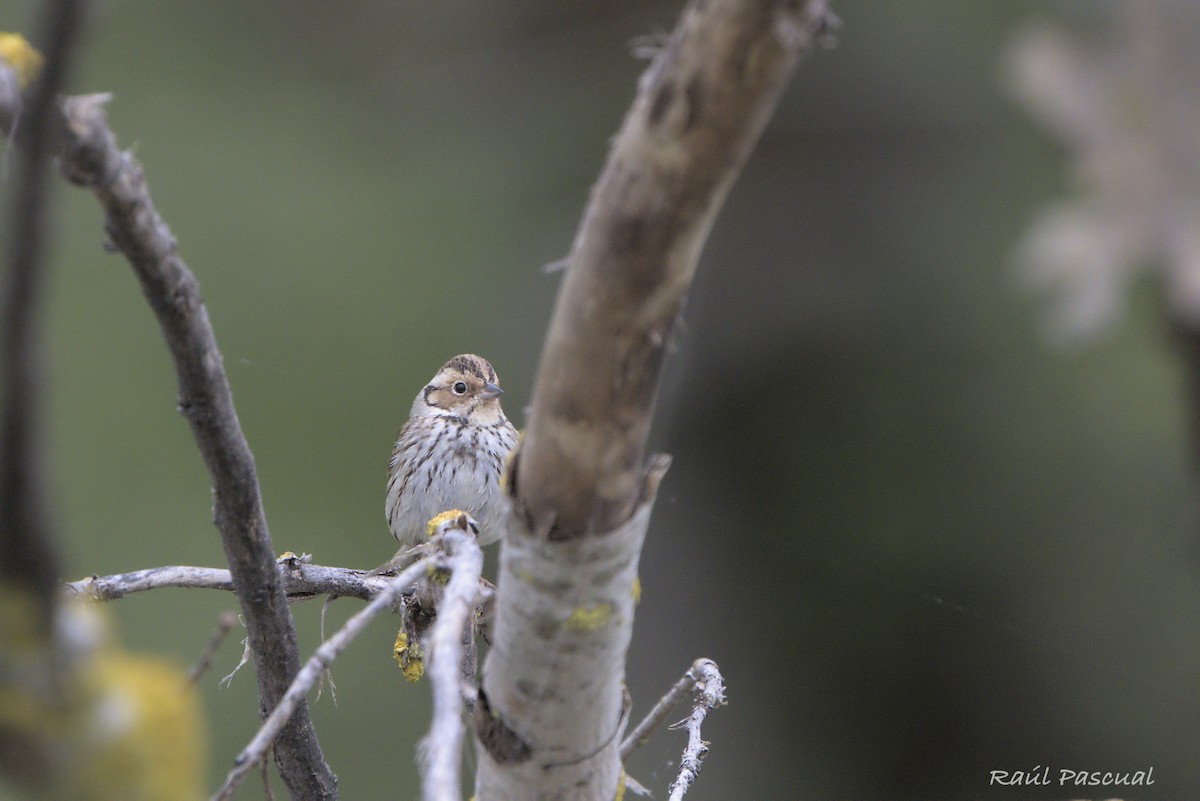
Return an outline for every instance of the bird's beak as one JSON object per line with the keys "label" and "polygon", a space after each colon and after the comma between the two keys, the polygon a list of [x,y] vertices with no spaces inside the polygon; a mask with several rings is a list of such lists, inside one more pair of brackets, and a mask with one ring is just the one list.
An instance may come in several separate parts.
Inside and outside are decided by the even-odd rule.
{"label": "bird's beak", "polygon": [[485,383],[483,389],[478,395],[479,399],[488,400],[496,398],[503,394],[503,390],[497,385],[493,383]]}

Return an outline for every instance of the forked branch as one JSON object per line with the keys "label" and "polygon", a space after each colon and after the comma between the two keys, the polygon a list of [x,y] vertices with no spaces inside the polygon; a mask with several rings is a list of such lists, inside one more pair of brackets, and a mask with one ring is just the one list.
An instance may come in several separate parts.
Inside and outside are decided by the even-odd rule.
{"label": "forked branch", "polygon": [[541,357],[526,435],[513,467],[514,516],[501,555],[493,646],[486,665],[476,724],[482,751],[475,789],[479,799],[612,799],[617,789],[620,767],[618,746],[627,710],[622,702],[625,661],[632,630],[637,564],[664,460],[644,458],[665,353],[713,220],[762,131],[801,55],[835,23],[823,0],[691,0],[673,34],[641,77],[636,98],[613,144],[574,241]]}
{"label": "forked branch", "polygon": [[457,766],[461,759],[462,708],[458,667],[463,629],[475,608],[483,560],[481,551],[468,530],[466,516],[444,521],[430,544],[436,546],[432,553],[404,569],[397,577],[385,579],[383,587],[365,608],[356,613],[310,657],[250,743],[238,755],[228,777],[211,801],[226,801],[266,755],[287,722],[321,675],[377,615],[397,605],[401,596],[436,569],[450,570],[450,579],[444,591],[430,637],[430,678],[434,693],[434,721],[426,747],[425,798],[439,800],[452,798],[459,788]]}
{"label": "forked branch", "polygon": [[[72,181],[93,191],[105,212],[105,230],[115,246],[127,257],[157,318],[173,361],[179,386],[178,408],[188,421],[208,471],[214,493],[214,514],[243,614],[254,661],[262,711],[276,707],[300,667],[295,632],[262,507],[253,458],[238,421],[222,360],[195,277],[177,253],[174,237],[153,206],[141,168],[129,153],[119,150],[102,110],[106,95],[65,98],[65,139],[60,162],[64,174]],[[303,698],[276,741],[276,762],[293,799],[329,800],[337,798],[336,779],[324,759]]]}

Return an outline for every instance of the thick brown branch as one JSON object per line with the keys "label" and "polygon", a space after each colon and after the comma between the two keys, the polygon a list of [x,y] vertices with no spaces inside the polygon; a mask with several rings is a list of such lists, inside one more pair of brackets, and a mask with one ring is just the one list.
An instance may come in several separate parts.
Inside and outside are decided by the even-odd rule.
{"label": "thick brown branch", "polygon": [[612,148],[577,235],[545,345],[533,395],[530,421],[517,468],[519,508],[534,529],[562,539],[609,530],[629,517],[638,496],[644,451],[663,355],[713,219],[767,121],[798,58],[832,20],[823,0],[692,0],[672,37],[641,78],[638,95]]}
{"label": "thick brown branch", "polygon": [[[106,213],[106,233],[133,266],[146,298],[155,313],[174,364],[179,386],[179,409],[188,420],[214,489],[214,521],[219,529],[240,602],[255,663],[262,714],[275,707],[299,669],[299,657],[293,625],[261,503],[253,457],[240,428],[215,337],[194,276],[177,253],[175,240],[153,205],[141,170],[130,154],[120,151],[103,115],[103,96],[68,98],[64,104],[68,132],[61,163],[64,174],[74,182],[92,189]],[[296,799],[336,799],[336,778],[325,763],[303,699],[276,742],[276,760],[291,796]]]}
{"label": "thick brown branch", "polygon": [[494,634],[476,712],[476,730],[481,746],[475,794],[483,801],[529,798],[604,801],[616,793],[620,768],[618,747],[628,711],[622,691],[626,655],[632,632],[638,561],[657,486],[667,462],[643,456],[665,350],[714,217],[759,136],[800,56],[833,20],[822,0],[691,0],[671,38],[641,78],[636,99],[617,136],[577,234],[542,355],[525,439],[514,468],[514,515],[501,554]]}
{"label": "thick brown branch", "polygon": [[[42,26],[46,60],[22,110],[18,93],[5,98],[15,106],[3,117],[18,120],[16,128],[17,159],[11,183],[8,264],[0,307],[0,359],[4,360],[0,382],[4,389],[3,406],[0,410],[0,582],[24,590],[40,600],[38,625],[43,635],[50,632],[60,571],[52,539],[38,412],[42,405],[39,376],[42,361],[38,337],[46,249],[48,170],[57,125],[56,96],[61,92],[81,22],[83,3],[70,0],[46,3]],[[13,71],[4,64],[9,88],[16,85]]]}

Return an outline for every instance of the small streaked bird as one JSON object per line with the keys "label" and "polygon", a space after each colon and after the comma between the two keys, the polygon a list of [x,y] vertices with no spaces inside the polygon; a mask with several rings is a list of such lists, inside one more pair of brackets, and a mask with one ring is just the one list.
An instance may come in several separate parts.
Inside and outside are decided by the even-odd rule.
{"label": "small streaked bird", "polygon": [[502,534],[507,506],[498,483],[506,458],[517,443],[518,434],[501,409],[499,379],[491,364],[479,355],[463,354],[450,359],[415,397],[408,420],[401,428],[390,459],[385,508],[390,531],[403,546],[412,546],[426,539],[426,522],[441,512],[457,508],[470,514],[480,525],[478,540],[482,546],[498,540]]}

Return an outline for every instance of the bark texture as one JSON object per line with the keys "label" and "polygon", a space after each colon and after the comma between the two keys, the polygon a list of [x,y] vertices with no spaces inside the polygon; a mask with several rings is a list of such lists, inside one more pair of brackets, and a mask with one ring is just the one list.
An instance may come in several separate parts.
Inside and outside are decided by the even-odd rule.
{"label": "bark texture", "polygon": [[644,453],[663,356],[715,215],[760,134],[802,52],[826,30],[832,19],[824,3],[781,0],[696,0],[688,5],[677,29],[640,79],[637,96],[615,140],[576,237],[543,351],[532,400],[532,413],[516,470],[518,511],[534,530],[559,540],[609,530],[628,519],[638,496]]}
{"label": "bark texture", "polygon": [[[128,259],[157,318],[174,365],[179,386],[178,407],[189,424],[213,485],[213,517],[221,538],[243,614],[255,666],[262,716],[276,706],[301,666],[294,627],[263,510],[253,457],[240,427],[218,347],[196,279],[177,252],[174,237],[153,206],[141,168],[129,153],[119,150],[102,112],[107,96],[84,96],[65,99],[66,137],[60,164],[67,179],[93,190],[106,214],[105,229],[115,247]],[[336,799],[336,779],[325,761],[303,699],[274,744],[276,761],[292,799]]]}
{"label": "bark texture", "polygon": [[715,215],[765,125],[801,54],[835,22],[823,3],[794,0],[692,0],[675,31],[640,79],[637,96],[613,145],[574,242],[539,366],[528,428],[508,485],[515,507],[501,555],[494,635],[475,718],[481,749],[475,796],[481,801],[586,799],[612,801],[621,773],[618,749],[628,710],[623,688],[625,658],[632,631],[638,560],[665,458],[645,460],[645,446],[667,345]]}

